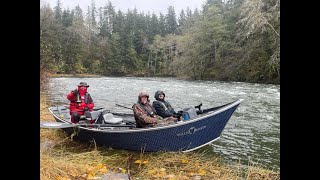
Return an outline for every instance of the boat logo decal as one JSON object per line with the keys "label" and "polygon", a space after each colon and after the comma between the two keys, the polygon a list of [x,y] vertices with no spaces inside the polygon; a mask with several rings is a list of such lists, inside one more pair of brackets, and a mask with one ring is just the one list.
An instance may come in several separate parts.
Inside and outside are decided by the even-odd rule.
{"label": "boat logo decal", "polygon": [[198,128],[192,127],[187,131],[179,133],[176,135],[179,136],[190,135],[196,133],[198,131],[202,130],[206,128],[206,126],[203,126]]}

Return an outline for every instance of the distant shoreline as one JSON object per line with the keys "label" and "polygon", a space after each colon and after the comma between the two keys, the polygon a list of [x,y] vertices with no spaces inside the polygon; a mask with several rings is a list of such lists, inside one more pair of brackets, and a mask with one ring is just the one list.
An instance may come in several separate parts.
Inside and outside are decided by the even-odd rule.
{"label": "distant shoreline", "polygon": [[91,74],[49,74],[49,77],[102,77],[101,75]]}
{"label": "distant shoreline", "polygon": [[[51,73],[47,76],[52,77],[68,77],[83,78],[87,78],[104,77],[148,77],[152,78],[153,77],[158,77],[165,78],[168,76],[154,76],[132,75],[114,76],[110,75],[106,75],[90,74],[85,73],[83,74],[55,74]],[[236,81],[226,81],[210,79],[202,79],[202,81],[209,81],[226,82],[241,82],[245,83],[262,84],[268,84],[275,85],[279,85],[281,84],[273,83],[262,83],[254,82]],[[193,79],[185,77],[170,77],[175,79],[182,80],[193,81]],[[195,81],[197,81],[196,79]]]}

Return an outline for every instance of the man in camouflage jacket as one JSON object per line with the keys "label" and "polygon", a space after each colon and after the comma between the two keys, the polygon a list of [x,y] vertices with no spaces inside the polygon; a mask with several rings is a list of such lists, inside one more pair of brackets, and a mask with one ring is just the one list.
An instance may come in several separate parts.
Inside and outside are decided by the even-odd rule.
{"label": "man in camouflage jacket", "polygon": [[153,127],[153,126],[169,124],[173,123],[177,121],[177,118],[169,117],[164,119],[156,114],[156,110],[154,109],[150,103],[149,96],[147,92],[143,91],[141,91],[138,96],[138,102],[132,106],[136,123],[136,127]]}

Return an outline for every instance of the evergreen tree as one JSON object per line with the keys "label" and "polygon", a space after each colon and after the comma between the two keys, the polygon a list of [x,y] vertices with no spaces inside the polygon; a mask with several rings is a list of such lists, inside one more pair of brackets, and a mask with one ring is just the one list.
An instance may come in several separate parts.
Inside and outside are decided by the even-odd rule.
{"label": "evergreen tree", "polygon": [[192,15],[193,15],[191,10],[188,6],[186,10],[186,15],[185,28],[188,32],[191,27],[193,23],[192,20]]}
{"label": "evergreen tree", "polygon": [[159,23],[159,32],[162,37],[164,37],[166,33],[166,27],[165,16],[161,13],[160,12]]}
{"label": "evergreen tree", "polygon": [[57,3],[55,7],[54,8],[55,18],[59,24],[60,23],[62,22],[62,3],[61,5],[60,0],[57,0]]}
{"label": "evergreen tree", "polygon": [[192,13],[191,9],[188,7],[187,6],[186,13],[186,18],[187,20],[191,18],[193,14]]}
{"label": "evergreen tree", "polygon": [[115,17],[115,20],[113,24],[113,32],[118,32],[120,35],[121,33],[124,29],[124,27],[125,17],[121,11],[122,10],[118,10],[118,12]]}
{"label": "evergreen tree", "polygon": [[72,25],[73,24],[73,20],[74,12],[73,10],[70,14],[70,10],[68,9],[63,11],[62,20],[62,24],[64,27],[68,27]]}
{"label": "evergreen tree", "polygon": [[160,33],[159,28],[159,22],[157,17],[156,14],[153,13],[151,18],[150,25],[150,38],[151,36],[152,40],[155,35]]}
{"label": "evergreen tree", "polygon": [[166,32],[169,33],[175,33],[177,28],[177,24],[175,11],[173,6],[169,6],[168,8],[168,12],[166,16],[166,22],[165,20],[166,24],[165,22],[166,28]]}
{"label": "evergreen tree", "polygon": [[91,26],[93,29],[93,31],[96,31],[97,23],[96,18],[97,10],[95,5],[95,1],[93,0],[91,2],[91,15],[90,13],[91,17],[90,20],[91,18],[91,25],[93,26]]}
{"label": "evergreen tree", "polygon": [[223,0],[206,0],[205,4],[203,6],[203,11],[205,14],[208,10],[210,6],[214,5],[220,8],[222,8],[223,4],[224,4]]}
{"label": "evergreen tree", "polygon": [[82,10],[78,4],[75,8],[74,12],[73,25],[79,27],[79,28],[83,28],[84,23],[83,14]]}
{"label": "evergreen tree", "polygon": [[105,38],[109,35],[108,26],[107,16],[104,14],[102,8],[99,8],[99,24],[98,22],[99,35],[100,37]]}
{"label": "evergreen tree", "polygon": [[178,34],[181,34],[183,30],[183,28],[185,28],[187,18],[186,20],[186,16],[183,9],[182,9],[179,16],[178,23]]}
{"label": "evergreen tree", "polygon": [[[202,79],[206,77],[206,73],[220,58],[219,49],[225,36],[226,32],[224,23],[221,14],[221,9],[216,6],[210,6],[203,20],[196,21],[192,28],[190,32],[180,39],[180,44],[178,51],[182,52],[179,59],[184,62],[183,66],[184,68],[183,72],[190,75],[194,79]],[[198,14],[196,10],[195,11],[193,17],[197,19]]]}
{"label": "evergreen tree", "polygon": [[113,28],[115,21],[115,17],[116,15],[114,7],[110,1],[108,1],[108,3],[104,8],[104,14],[106,17],[106,21],[108,25],[108,31],[111,36],[112,31],[113,33]]}

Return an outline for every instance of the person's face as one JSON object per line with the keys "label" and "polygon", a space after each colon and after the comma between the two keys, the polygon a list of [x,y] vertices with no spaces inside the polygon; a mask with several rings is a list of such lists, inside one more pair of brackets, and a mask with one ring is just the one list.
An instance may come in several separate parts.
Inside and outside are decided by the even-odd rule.
{"label": "person's face", "polygon": [[82,90],[86,90],[88,88],[85,86],[80,86],[79,89]]}
{"label": "person's face", "polygon": [[144,105],[145,104],[147,103],[147,99],[149,99],[145,96],[144,96],[142,98],[141,96],[141,101]]}
{"label": "person's face", "polygon": [[83,93],[87,92],[87,88],[89,87],[82,86],[78,86],[78,91],[82,93]]}
{"label": "person's face", "polygon": [[164,95],[162,94],[160,94],[159,96],[159,100],[160,98],[161,100],[164,99]]}

